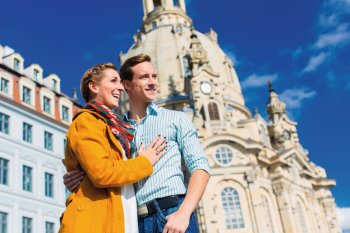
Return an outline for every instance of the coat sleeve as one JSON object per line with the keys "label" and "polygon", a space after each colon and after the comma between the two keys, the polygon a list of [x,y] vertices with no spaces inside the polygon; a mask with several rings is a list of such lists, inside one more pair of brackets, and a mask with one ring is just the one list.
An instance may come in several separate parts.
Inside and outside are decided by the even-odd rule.
{"label": "coat sleeve", "polygon": [[70,148],[83,169],[95,187],[99,188],[116,187],[134,183],[143,178],[152,174],[153,168],[151,164],[147,158],[143,156],[138,156],[137,158],[126,160],[113,160],[109,158],[109,154],[111,147],[107,137],[105,123],[88,113],[82,113],[75,121],[69,130],[68,141]]}

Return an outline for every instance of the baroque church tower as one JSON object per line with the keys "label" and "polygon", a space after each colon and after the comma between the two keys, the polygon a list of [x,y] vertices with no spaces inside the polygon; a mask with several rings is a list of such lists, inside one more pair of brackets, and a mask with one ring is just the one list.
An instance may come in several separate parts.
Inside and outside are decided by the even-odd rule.
{"label": "baroque church tower", "polygon": [[[245,104],[237,74],[233,63],[219,46],[217,33],[212,29],[206,34],[196,31],[191,19],[186,13],[185,0],[143,0],[144,17],[141,28],[134,36],[134,43],[125,54],[120,52],[121,64],[129,57],[142,53],[148,54],[158,71],[159,90],[157,104],[167,108],[186,112],[197,129],[199,137],[212,168],[211,175],[206,191],[197,210],[200,231],[210,233],[218,232],[251,233],[341,233],[340,227],[336,217],[336,204],[329,189],[335,185],[335,181],[327,178],[325,170],[311,162],[308,157],[308,153],[299,142],[296,123],[290,120],[285,110],[286,106],[278,96],[269,83],[270,99],[267,107],[269,122],[265,121],[256,110],[253,117]],[[128,109],[127,96],[124,96],[122,103],[123,111]]]}

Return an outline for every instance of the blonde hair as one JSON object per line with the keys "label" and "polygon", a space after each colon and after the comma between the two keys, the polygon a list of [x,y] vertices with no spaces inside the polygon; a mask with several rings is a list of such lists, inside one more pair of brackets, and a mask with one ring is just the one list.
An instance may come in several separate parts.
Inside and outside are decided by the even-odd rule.
{"label": "blonde hair", "polygon": [[106,63],[102,64],[99,64],[92,67],[85,72],[81,78],[80,87],[81,94],[83,98],[86,103],[90,101],[91,101],[91,91],[89,87],[89,83],[93,81],[93,82],[98,83],[102,80],[104,75],[103,74],[105,70],[110,69],[117,71],[117,69],[115,65],[111,63]]}

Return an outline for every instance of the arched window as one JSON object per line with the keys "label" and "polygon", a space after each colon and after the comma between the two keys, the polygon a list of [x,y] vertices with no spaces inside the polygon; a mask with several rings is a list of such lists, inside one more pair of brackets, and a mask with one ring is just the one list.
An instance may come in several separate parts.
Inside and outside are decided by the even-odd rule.
{"label": "arched window", "polygon": [[162,6],[161,5],[161,0],[153,0],[154,7]]}
{"label": "arched window", "polygon": [[220,120],[220,118],[217,104],[213,102],[211,102],[208,104],[209,118],[211,120]]}
{"label": "arched window", "polygon": [[233,157],[233,153],[231,149],[225,146],[221,146],[216,150],[215,157],[217,161],[221,164],[225,165],[230,163],[232,161]]}
{"label": "arched window", "polygon": [[302,233],[306,233],[308,232],[307,227],[307,225],[305,217],[304,211],[300,202],[299,200],[296,204],[296,211],[298,216],[301,232]]}
{"label": "arched window", "polygon": [[267,232],[275,233],[274,228],[272,216],[272,214],[268,200],[266,196],[265,195],[261,195],[262,200],[262,204],[263,210],[265,214],[265,224],[264,228],[266,229],[266,233]]}
{"label": "arched window", "polygon": [[237,192],[234,188],[228,187],[227,187],[222,190],[221,195],[222,202],[225,215],[225,219],[226,229],[235,229],[244,228],[244,224],[243,219],[240,203],[239,197]]}

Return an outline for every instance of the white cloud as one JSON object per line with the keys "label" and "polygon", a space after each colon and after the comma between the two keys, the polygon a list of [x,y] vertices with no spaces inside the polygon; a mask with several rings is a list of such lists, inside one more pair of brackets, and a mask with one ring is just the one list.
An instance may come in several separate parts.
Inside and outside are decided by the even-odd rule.
{"label": "white cloud", "polygon": [[285,91],[280,95],[280,99],[286,104],[287,108],[292,109],[299,109],[302,107],[303,101],[312,98],[316,95],[316,91],[312,90],[308,90],[308,88],[302,87],[300,88],[289,89]]}
{"label": "white cloud", "polygon": [[350,42],[350,32],[348,29],[348,25],[347,23],[343,23],[337,27],[335,31],[328,33],[320,35],[318,39],[314,45],[314,48],[320,49],[328,47],[335,47],[343,45],[349,42]]}
{"label": "white cloud", "polygon": [[310,72],[315,71],[318,67],[324,63],[329,55],[328,53],[322,52],[316,56],[311,57],[307,65],[302,71],[302,73]]}
{"label": "white cloud", "polygon": [[241,63],[238,61],[234,51],[234,45],[232,44],[224,44],[223,46],[222,44],[222,49],[223,49],[226,55],[227,55],[234,65],[236,67]]}
{"label": "white cloud", "polygon": [[344,208],[337,207],[337,214],[339,222],[344,233],[346,230],[346,232],[350,231],[350,207]]}
{"label": "white cloud", "polygon": [[277,74],[268,74],[259,76],[255,74],[253,74],[251,75],[241,83],[242,88],[253,88],[257,87],[266,86],[268,82],[269,81],[273,82],[274,81],[278,79],[278,78]]}
{"label": "white cloud", "polygon": [[332,14],[329,16],[325,15],[327,14],[322,14],[319,19],[319,25],[323,27],[333,27],[337,25],[338,23],[338,14]]}

